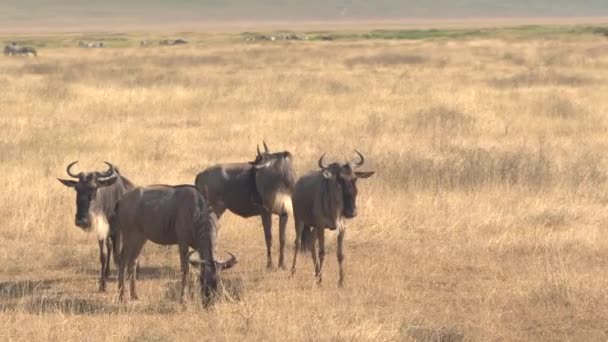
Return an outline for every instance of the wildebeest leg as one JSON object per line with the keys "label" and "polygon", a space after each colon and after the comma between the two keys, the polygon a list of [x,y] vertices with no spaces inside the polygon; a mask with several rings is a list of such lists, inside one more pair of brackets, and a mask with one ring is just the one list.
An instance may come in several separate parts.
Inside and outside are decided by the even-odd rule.
{"label": "wildebeest leg", "polygon": [[127,248],[123,247],[122,251],[121,251],[119,259],[118,272],[118,281],[119,297],[119,301],[123,302],[124,301],[125,301],[124,295],[125,289],[124,285],[125,271],[127,263],[130,262],[127,258],[130,255],[127,255],[126,250]]}
{"label": "wildebeest leg", "polygon": [[100,258],[101,270],[100,270],[99,291],[101,292],[105,292],[106,286],[106,280],[105,269],[107,257],[106,257],[104,248],[105,242],[105,240],[99,240],[98,242],[99,246]]}
{"label": "wildebeest leg", "polygon": [[180,303],[184,303],[188,286],[189,267],[188,256],[188,244],[179,244],[180,261],[181,265],[182,279],[180,299]]}
{"label": "wildebeest leg", "polygon": [[317,228],[317,236],[319,244],[319,266],[317,271],[316,272],[317,282],[320,284],[322,281],[322,270],[325,254],[324,232],[326,230],[323,228]]}
{"label": "wildebeest leg", "polygon": [[[106,247],[107,253],[107,258],[105,268],[105,272],[104,270],[106,280],[109,279],[110,269],[111,260],[112,254],[112,241],[110,237],[108,235],[105,240]],[[114,256],[115,258],[118,256]]]}
{"label": "wildebeest leg", "polygon": [[312,238],[310,242],[311,246],[311,251],[314,267],[315,273],[315,277],[318,275],[319,271],[319,265],[317,255],[316,245],[317,237],[317,231],[315,230],[319,229],[315,227],[313,230]]}
{"label": "wildebeest leg", "polygon": [[296,230],[294,246],[294,252],[292,266],[291,271],[291,275],[294,275],[296,270],[296,265],[297,255],[300,249],[301,237],[301,233],[304,228],[304,224],[302,222],[298,221],[296,217],[294,217],[295,230]]}
{"label": "wildebeest leg", "polygon": [[278,267],[282,269],[285,269],[284,257],[284,253],[286,234],[286,227],[288,220],[288,215],[286,214],[281,214],[279,217],[279,235],[280,249],[279,256]]}
{"label": "wildebeest leg", "polygon": [[339,287],[343,287],[344,283],[343,261],[344,260],[343,247],[343,243],[345,231],[342,227],[339,231],[337,239],[337,258],[339,266],[339,284],[338,282]]}
{"label": "wildebeest leg", "polygon": [[261,214],[267,250],[267,268],[272,268],[272,254],[271,250],[272,246],[272,230],[271,232],[272,224],[272,217],[270,212],[266,211]]}
{"label": "wildebeest leg", "polygon": [[123,248],[123,252],[127,247],[128,242],[131,244],[127,250],[127,253],[121,256],[121,265],[122,263],[122,258],[125,257],[127,261],[126,267],[127,269],[127,277],[130,282],[130,293],[132,301],[138,299],[136,288],[136,278],[134,273],[138,258],[144,245],[146,241],[145,237],[132,237],[131,241],[127,242],[125,238],[125,243]]}

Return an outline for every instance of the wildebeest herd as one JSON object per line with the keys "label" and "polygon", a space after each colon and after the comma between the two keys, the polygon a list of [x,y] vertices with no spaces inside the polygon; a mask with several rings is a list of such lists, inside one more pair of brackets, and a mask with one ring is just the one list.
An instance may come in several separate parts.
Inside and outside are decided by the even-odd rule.
{"label": "wildebeest herd", "polygon": [[317,282],[322,281],[322,268],[325,254],[324,233],[326,228],[338,231],[337,246],[337,258],[339,265],[339,287],[344,284],[343,259],[345,219],[356,217],[357,179],[370,177],[374,172],[356,171],[364,162],[363,154],[355,150],[359,160],[353,162],[324,164],[324,153],[318,161],[319,169],[308,173],[298,180],[293,167],[293,155],[287,151],[272,153],[264,141],[264,152],[258,148],[254,161],[214,165],[200,172],[195,179],[195,185],[156,185],[137,187],[109,162],[107,171],[73,173],[74,162],[67,165],[66,173],[75,180],[58,179],[61,183],[76,190],[76,206],[75,225],[86,231],[95,233],[98,239],[101,264],[99,290],[105,292],[112,253],[118,268],[119,300],[125,301],[125,277],[129,280],[131,299],[137,299],[136,282],[138,258],[147,240],[162,245],[178,245],[182,278],[181,301],[185,300],[190,264],[199,268],[202,302],[206,307],[216,298],[220,270],[231,268],[238,262],[232,252],[227,260],[219,260],[216,256],[219,225],[218,221],[226,210],[245,218],[255,216],[261,216],[267,250],[267,267],[272,268],[272,214],[279,215],[279,249],[278,268],[285,269],[284,250],[288,217],[293,214],[296,234],[291,274],[295,274],[298,251],[311,250]]}

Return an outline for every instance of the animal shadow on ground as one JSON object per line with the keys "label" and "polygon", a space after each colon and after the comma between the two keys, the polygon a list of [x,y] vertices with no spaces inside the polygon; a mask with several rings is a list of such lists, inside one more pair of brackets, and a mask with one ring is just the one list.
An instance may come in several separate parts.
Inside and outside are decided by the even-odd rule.
{"label": "animal shadow on ground", "polygon": [[[243,278],[238,276],[230,276],[232,277],[223,276],[219,284],[218,289],[220,294],[220,298],[237,301],[241,300],[243,297],[247,286]],[[179,301],[181,293],[181,279],[177,279],[166,282],[164,286],[165,290],[164,294],[164,298],[171,301]],[[189,299],[200,298],[200,283],[198,275],[190,274],[190,280],[189,284],[190,288],[189,293]]]}
{"label": "animal shadow on ground", "polygon": [[9,281],[0,283],[0,300],[7,300],[16,299],[31,295],[35,293],[43,291],[48,290],[56,283],[60,281],[59,279],[53,279],[49,280],[29,280]]}
{"label": "animal shadow on ground", "polygon": [[[173,267],[165,266],[151,266],[141,267],[141,265],[137,274],[137,280],[147,280],[167,278],[174,277],[178,275],[178,269]],[[99,269],[87,269],[85,272],[86,275],[91,276],[99,276]],[[117,271],[114,267],[110,272],[110,281],[117,281]]]}
{"label": "animal shadow on ground", "polygon": [[111,312],[115,310],[115,308],[101,302],[102,301],[75,297],[59,296],[42,296],[33,298],[23,306],[27,311],[34,314],[56,313],[59,312],[65,314],[98,314],[106,312]]}
{"label": "animal shadow on ground", "polygon": [[451,328],[442,327],[438,328],[423,326],[415,326],[401,327],[404,334],[415,341],[420,342],[460,342],[464,341],[464,335],[461,333]]}

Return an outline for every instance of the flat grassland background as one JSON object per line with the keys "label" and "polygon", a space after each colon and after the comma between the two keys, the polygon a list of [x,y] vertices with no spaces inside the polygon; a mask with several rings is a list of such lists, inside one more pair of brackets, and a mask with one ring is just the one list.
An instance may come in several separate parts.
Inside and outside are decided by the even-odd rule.
{"label": "flat grassland background", "polygon": [[[606,152],[608,148],[608,39],[589,32],[548,34],[541,28],[527,28],[539,34],[431,34],[429,39],[388,40],[346,35],[336,41],[246,42],[233,35],[183,34],[192,44],[172,47],[137,47],[144,35],[65,35],[17,38],[40,47],[38,58],[0,57],[0,171],[4,183],[0,195],[0,340],[116,340],[145,341],[186,340],[411,340],[432,341],[489,340],[606,340],[608,336],[608,205]],[[324,284],[315,286],[310,255],[300,256],[297,276],[289,279],[287,270],[266,271],[264,239],[259,219],[242,219],[228,213],[222,218],[218,251],[232,250],[239,258],[238,266],[222,274],[225,296],[210,312],[200,308],[198,290],[187,306],[179,305],[178,249],[147,244],[143,251],[139,301],[120,306],[116,301],[116,281],[110,282],[107,293],[97,293],[98,252],[94,238],[73,225],[75,194],[55,180],[65,176],[65,164],[78,159],[80,170],[104,169],[103,160],[112,161],[135,183],[192,183],[197,172],[216,162],[250,161],[263,138],[273,150],[291,150],[299,174],[315,168],[320,154],[328,151],[328,160],[349,160],[355,147],[367,156],[365,169],[377,171],[373,177],[360,183],[360,215],[349,223],[345,241],[347,286],[338,290],[334,234],[328,234]],[[79,49],[74,46],[82,39],[105,39],[108,49]],[[293,220],[289,220],[287,260],[292,261]],[[278,240],[274,218],[274,258],[276,264]]]}

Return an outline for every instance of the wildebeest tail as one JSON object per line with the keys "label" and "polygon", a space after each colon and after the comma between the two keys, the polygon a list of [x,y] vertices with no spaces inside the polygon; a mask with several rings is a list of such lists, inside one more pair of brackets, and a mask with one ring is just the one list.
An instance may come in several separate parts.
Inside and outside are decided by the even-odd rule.
{"label": "wildebeest tail", "polygon": [[300,240],[300,247],[299,252],[304,253],[310,252],[312,249],[312,241],[313,237],[312,228],[307,226],[304,226],[301,233]]}

